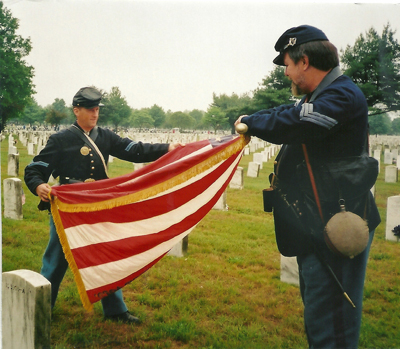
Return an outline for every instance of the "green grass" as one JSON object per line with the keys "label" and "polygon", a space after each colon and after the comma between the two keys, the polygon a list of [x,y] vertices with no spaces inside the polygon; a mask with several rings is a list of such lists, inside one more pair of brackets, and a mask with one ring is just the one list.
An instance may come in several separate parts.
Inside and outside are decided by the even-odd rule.
{"label": "green grass", "polygon": [[[188,254],[182,258],[166,256],[150,270],[124,288],[124,296],[129,309],[144,321],[140,326],[133,326],[104,321],[100,304],[95,304],[93,313],[86,312],[82,307],[71,272],[68,271],[61,286],[58,299],[53,312],[51,331],[52,348],[201,348],[206,349],[307,348],[307,343],[303,328],[302,305],[297,287],[280,282],[280,256],[276,246],[271,214],[263,212],[261,190],[268,186],[267,176],[272,170],[272,160],[261,170],[259,178],[249,178],[245,175],[245,188],[241,190],[227,189],[228,211],[211,211],[198,225],[190,235]],[[400,183],[385,183],[383,166],[376,185],[376,199],[383,221],[376,231],[367,272],[363,318],[359,348],[400,348],[400,282],[399,243],[385,241],[386,200],[388,196],[400,194]],[[48,215],[37,210],[38,199],[30,193],[23,182],[26,201],[23,210],[24,220],[18,221],[3,218],[3,271],[22,269],[40,270],[41,258],[48,241]],[[132,171],[133,165],[114,158],[109,171],[112,177]],[[7,177],[7,139],[1,143],[1,169],[2,181]],[[33,157],[28,156],[25,148],[18,142],[20,157],[20,178],[23,179],[23,170]],[[241,164],[246,174],[248,163],[253,159],[251,155],[243,157]]]}

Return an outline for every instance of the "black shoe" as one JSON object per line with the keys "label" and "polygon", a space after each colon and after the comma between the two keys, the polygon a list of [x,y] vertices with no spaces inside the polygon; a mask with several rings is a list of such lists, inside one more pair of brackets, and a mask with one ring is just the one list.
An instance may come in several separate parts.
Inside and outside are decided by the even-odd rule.
{"label": "black shoe", "polygon": [[130,314],[129,311],[127,311],[125,312],[120,314],[108,316],[105,317],[105,319],[108,319],[117,322],[122,322],[128,324],[139,324],[141,323],[140,319]]}

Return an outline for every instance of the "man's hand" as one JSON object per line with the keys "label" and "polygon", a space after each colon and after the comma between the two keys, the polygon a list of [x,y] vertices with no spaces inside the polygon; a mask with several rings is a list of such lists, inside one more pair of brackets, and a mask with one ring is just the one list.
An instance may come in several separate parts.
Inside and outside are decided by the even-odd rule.
{"label": "man's hand", "polygon": [[51,186],[47,183],[42,183],[36,188],[36,192],[38,196],[42,201],[49,202],[48,195],[51,190]]}
{"label": "man's hand", "polygon": [[168,152],[169,152],[179,147],[179,146],[183,146],[182,147],[186,145],[183,143],[172,143],[170,144],[169,145]]}
{"label": "man's hand", "polygon": [[237,124],[241,123],[241,119],[244,117],[249,116],[247,115],[243,115],[239,116],[239,118],[235,121],[234,125],[236,126]]}

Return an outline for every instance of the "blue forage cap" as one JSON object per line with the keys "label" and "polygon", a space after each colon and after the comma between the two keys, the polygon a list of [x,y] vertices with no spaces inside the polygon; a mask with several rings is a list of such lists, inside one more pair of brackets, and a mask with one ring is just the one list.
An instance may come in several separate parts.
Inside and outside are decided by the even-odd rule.
{"label": "blue forage cap", "polygon": [[284,32],[278,40],[275,45],[275,50],[280,53],[272,62],[278,65],[284,65],[284,54],[287,49],[291,47],[297,46],[311,41],[328,41],[328,39],[324,33],[319,29],[312,26],[306,25],[302,25],[300,26],[291,28]]}
{"label": "blue forage cap", "polygon": [[73,102],[72,105],[74,106],[83,107],[89,109],[99,106],[104,106],[100,102],[102,98],[102,94],[96,89],[92,87],[86,87],[82,88],[77,92],[73,98]]}

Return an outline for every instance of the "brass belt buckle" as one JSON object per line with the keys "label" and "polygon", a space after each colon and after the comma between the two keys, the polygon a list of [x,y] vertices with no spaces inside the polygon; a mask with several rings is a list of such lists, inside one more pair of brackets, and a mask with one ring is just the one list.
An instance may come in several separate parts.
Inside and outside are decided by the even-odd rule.
{"label": "brass belt buckle", "polygon": [[92,178],[87,178],[89,179],[84,180],[85,183],[89,182],[93,182],[96,180]]}

